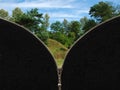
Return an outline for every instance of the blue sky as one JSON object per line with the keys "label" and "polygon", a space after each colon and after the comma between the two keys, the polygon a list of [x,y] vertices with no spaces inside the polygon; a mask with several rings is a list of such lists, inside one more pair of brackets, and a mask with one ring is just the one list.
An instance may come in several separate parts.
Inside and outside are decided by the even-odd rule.
{"label": "blue sky", "polygon": [[53,22],[57,20],[62,21],[64,20],[64,18],[70,21],[73,20],[81,20],[79,19],[85,16],[89,16],[88,14],[90,7],[94,5],[95,4],[96,4],[101,1],[108,1],[112,2],[116,4],[119,4],[120,2],[120,0],[0,0],[0,9],[4,9],[8,11],[9,11],[10,15],[12,11],[15,7],[19,7],[24,11],[30,10],[32,8],[38,8],[40,13],[44,13],[42,14],[48,13],[50,17],[50,22]]}

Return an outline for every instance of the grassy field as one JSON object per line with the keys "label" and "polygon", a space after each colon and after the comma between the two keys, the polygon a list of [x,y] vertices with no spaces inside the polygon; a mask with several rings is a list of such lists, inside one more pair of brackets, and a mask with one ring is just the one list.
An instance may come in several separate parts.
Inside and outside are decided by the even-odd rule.
{"label": "grassy field", "polygon": [[56,61],[58,67],[60,68],[62,65],[64,61],[65,56],[68,50],[65,46],[58,42],[54,40],[50,39],[48,39],[47,45],[50,51],[54,57]]}

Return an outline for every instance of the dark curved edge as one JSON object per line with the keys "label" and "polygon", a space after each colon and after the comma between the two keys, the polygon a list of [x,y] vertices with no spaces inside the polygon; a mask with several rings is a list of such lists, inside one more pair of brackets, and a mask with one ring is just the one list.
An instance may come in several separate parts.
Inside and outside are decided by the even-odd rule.
{"label": "dark curved edge", "polygon": [[30,32],[29,31],[29,30],[19,25],[9,21],[2,19],[0,19],[0,60],[0,89],[3,90],[22,90],[26,89],[31,90],[57,90],[58,88],[57,86],[58,82],[57,67],[53,57],[52,56],[47,48],[40,39],[39,39]]}
{"label": "dark curved edge", "polygon": [[[100,27],[102,26],[100,25],[108,24],[114,22],[114,18],[116,22],[116,19],[120,17],[120,15],[115,17],[114,17],[103,22],[95,26],[89,30],[79,38],[75,41],[75,43],[71,46],[66,55],[65,58],[66,59],[68,55],[71,50],[76,44],[77,43],[82,39],[86,37],[87,35],[95,30]],[[65,61],[65,59],[64,62],[62,66],[63,68]],[[113,20],[113,21],[112,22],[112,20]],[[109,21],[110,21],[110,22],[109,23]]]}
{"label": "dark curved edge", "polygon": [[[6,20],[2,18],[0,18],[0,21],[5,21],[5,23],[9,23],[10,25],[10,23],[23,29],[24,29],[25,32],[28,32],[32,37],[33,35],[33,39],[34,38],[40,42],[47,50],[51,55],[53,59],[52,63],[53,62],[54,62],[57,69],[57,65],[53,55],[51,54],[48,48],[41,39],[40,39],[35,35],[28,29],[23,26],[18,24],[11,21]],[[0,24],[1,24],[1,23],[0,22]]]}
{"label": "dark curved edge", "polygon": [[[63,63],[62,67],[63,69],[64,65],[65,62],[68,55],[77,43],[82,39],[86,38],[88,34],[94,32],[94,30],[95,30],[100,27],[102,26],[100,25],[108,24],[114,22],[114,19],[116,22],[117,18],[120,18],[120,14],[119,16],[117,16],[107,20],[106,21],[99,24],[95,26],[89,30],[83,35],[75,41],[75,42],[70,48],[67,53],[65,57],[64,63]],[[112,20],[113,20],[113,21],[112,22]],[[109,21],[110,21],[110,22],[109,23]]]}
{"label": "dark curved edge", "polygon": [[[119,81],[118,72],[119,72],[120,68],[120,62],[117,60],[120,59],[120,47],[119,49],[120,41],[120,15],[98,25],[90,30],[84,35],[79,39],[76,42],[71,48],[68,53],[65,59],[64,63],[62,67],[62,90],[67,90],[65,89],[74,90],[76,89],[87,90],[91,89],[96,90],[107,89],[111,90],[115,89],[114,90],[119,88],[117,81]],[[110,60],[111,60],[111,62],[107,60],[104,59],[106,58]],[[110,63],[112,64],[106,64],[103,62]],[[102,53],[106,56],[103,56],[102,58]],[[105,64],[107,66],[101,66]],[[112,52],[116,54],[111,54]],[[101,68],[105,69],[103,70],[103,72]],[[117,62],[116,66],[114,63],[116,63]],[[106,79],[104,78],[105,76],[106,78]],[[114,45],[112,44],[115,43]],[[100,75],[101,73],[102,75]],[[93,78],[92,76],[93,74]],[[103,77],[101,76],[103,75]],[[108,78],[107,76],[108,74]],[[115,77],[116,75],[116,79]],[[118,80],[116,80],[117,78]],[[113,59],[115,60],[112,60]],[[110,68],[111,67],[113,68]],[[97,69],[94,69],[95,68]],[[115,74],[112,74],[113,73]]]}

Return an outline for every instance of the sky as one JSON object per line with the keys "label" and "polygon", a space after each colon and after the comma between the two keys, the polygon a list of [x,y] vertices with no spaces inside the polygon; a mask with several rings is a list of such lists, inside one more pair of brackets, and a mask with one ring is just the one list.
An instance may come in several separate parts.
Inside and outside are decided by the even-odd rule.
{"label": "sky", "polygon": [[50,22],[61,21],[63,21],[65,19],[69,20],[67,21],[76,20],[80,20],[80,18],[85,17],[83,16],[89,17],[89,13],[90,7],[96,4],[101,1],[106,1],[113,2],[115,4],[119,4],[120,2],[120,0],[0,0],[0,9],[2,9],[6,10],[11,14],[13,9],[16,7],[17,7],[21,8],[24,12],[33,8],[38,8],[40,13],[43,13],[43,15],[47,13],[49,14],[50,18]]}

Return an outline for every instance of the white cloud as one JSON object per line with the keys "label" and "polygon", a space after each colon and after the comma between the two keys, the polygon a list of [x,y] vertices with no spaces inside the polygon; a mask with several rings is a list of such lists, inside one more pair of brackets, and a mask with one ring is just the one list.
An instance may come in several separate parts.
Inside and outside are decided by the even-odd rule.
{"label": "white cloud", "polygon": [[50,13],[48,14],[52,17],[53,17],[57,18],[55,17],[59,18],[65,18],[63,17],[72,18],[76,16],[72,14],[62,13]]}
{"label": "white cloud", "polygon": [[89,7],[88,9],[84,9],[78,10],[75,12],[78,14],[88,13],[89,11]]}
{"label": "white cloud", "polygon": [[71,18],[76,18],[80,17],[81,14],[85,14],[86,12],[86,14],[90,11],[86,10],[77,10],[73,12],[65,12],[67,13],[63,12],[51,12],[53,13],[49,12],[48,12],[51,17],[55,17],[64,18],[64,17]]}
{"label": "white cloud", "polygon": [[[65,18],[70,20],[79,19],[84,16],[82,15],[89,12],[88,11],[87,6],[88,8],[90,7],[85,5],[87,4],[82,2],[83,1],[75,0],[11,0],[11,3],[10,0],[8,1],[10,2],[6,2],[9,0],[2,0],[5,2],[0,1],[0,8],[2,8],[8,10],[9,10],[9,12],[16,7],[19,7],[23,9],[35,8],[42,9],[44,14],[45,12],[46,14],[45,10],[45,8],[48,14],[49,14],[51,18],[49,19],[56,20],[63,20]],[[51,9],[53,10],[48,10]]]}
{"label": "white cloud", "polygon": [[8,8],[10,7],[13,8],[17,7],[26,8],[73,8],[73,7],[70,3],[74,1],[74,0],[65,1],[63,0],[37,0],[33,1],[29,0],[25,0],[24,2],[17,3],[13,2],[9,3],[11,2],[4,2],[0,3],[0,8],[6,8],[4,7]]}

